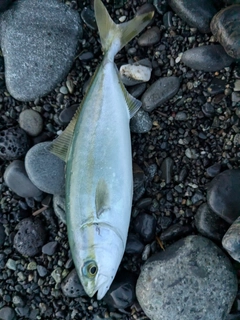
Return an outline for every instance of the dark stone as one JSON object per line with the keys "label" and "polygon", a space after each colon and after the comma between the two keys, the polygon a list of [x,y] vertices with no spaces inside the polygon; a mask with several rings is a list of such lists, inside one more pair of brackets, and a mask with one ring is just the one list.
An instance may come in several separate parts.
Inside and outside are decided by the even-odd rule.
{"label": "dark stone", "polygon": [[8,9],[14,1],[15,0],[0,0],[0,12],[2,12]]}
{"label": "dark stone", "polygon": [[137,233],[141,236],[144,241],[144,242],[148,243],[152,241],[154,239],[156,230],[156,219],[152,216],[148,214],[142,213],[137,216],[133,223],[134,228]]}
{"label": "dark stone", "polygon": [[218,174],[220,173],[221,169],[221,165],[220,163],[216,163],[206,169],[206,172],[208,176],[213,178],[214,177]]}
{"label": "dark stone", "polygon": [[227,170],[217,175],[211,182],[208,188],[207,193],[207,201],[211,209],[223,219],[229,223],[233,223],[240,215],[240,199],[239,195],[240,185],[240,169],[234,169],[230,170]]}
{"label": "dark stone", "polygon": [[221,43],[228,55],[229,55],[235,59],[240,59],[240,25],[239,21],[240,13],[240,4],[236,4],[223,9],[216,14],[213,18],[211,22],[211,30],[217,41]]}
{"label": "dark stone", "polygon": [[182,237],[190,234],[193,230],[191,226],[192,225],[183,225],[179,223],[176,223],[161,233],[160,239],[163,241],[176,240]]}
{"label": "dark stone", "polygon": [[210,84],[207,89],[208,91],[211,95],[214,95],[224,92],[226,84],[226,80],[219,79],[217,78],[213,78]]}
{"label": "dark stone", "polygon": [[81,12],[81,17],[84,22],[89,28],[93,30],[97,30],[97,26],[95,18],[94,11],[89,8],[90,7],[85,7]]}
{"label": "dark stone", "polygon": [[0,222],[0,249],[2,247],[5,241],[6,236],[4,227]]}
{"label": "dark stone", "polygon": [[171,11],[166,12],[163,16],[163,22],[165,27],[167,28],[171,28],[173,25],[172,16],[173,18],[173,12]]}
{"label": "dark stone", "polygon": [[48,255],[54,255],[57,249],[58,243],[57,241],[51,241],[53,242],[49,242],[42,247],[42,253]]}
{"label": "dark stone", "polygon": [[8,306],[4,307],[0,310],[0,319],[3,320],[17,320],[17,318],[14,310],[10,307],[6,307]]}
{"label": "dark stone", "polygon": [[76,269],[73,269],[62,282],[61,284],[61,288],[63,292],[63,294],[67,297],[75,298],[78,297],[85,295],[87,295],[86,294],[80,281],[77,274]]}
{"label": "dark stone", "polygon": [[202,112],[203,112],[205,116],[209,118],[214,117],[215,113],[215,110],[213,105],[209,103],[205,103],[202,107]]}
{"label": "dark stone", "polygon": [[181,59],[184,64],[189,67],[193,69],[208,72],[213,72],[218,71],[226,67],[230,66],[234,59],[227,55],[224,49],[221,45],[203,45],[205,46],[196,47],[188,50],[184,52]]}
{"label": "dark stone", "polygon": [[170,183],[172,179],[173,169],[174,162],[173,162],[172,158],[168,157],[164,159],[161,165],[161,173],[162,171],[161,178],[166,181],[165,182],[166,184]]}
{"label": "dark stone", "polygon": [[135,290],[136,282],[136,277],[132,273],[125,271],[124,271],[117,273],[117,274],[112,284],[109,289],[104,298],[104,300],[109,306],[114,307],[120,309],[124,309],[129,307],[135,302],[136,298]]}
{"label": "dark stone", "polygon": [[139,46],[151,46],[159,42],[160,40],[160,29],[157,27],[155,26],[151,28],[146,30],[138,39],[138,42]]}
{"label": "dark stone", "polygon": [[137,98],[141,96],[146,89],[146,83],[141,83],[137,84],[133,86],[127,88],[128,92],[134,97]]}
{"label": "dark stone", "polygon": [[128,235],[125,251],[125,253],[130,254],[141,254],[144,248],[144,246],[142,242],[139,239],[137,235],[130,233]]}
{"label": "dark stone", "polygon": [[41,249],[45,242],[46,238],[46,231],[42,223],[39,219],[25,218],[27,219],[22,220],[16,227],[17,231],[18,230],[14,238],[14,246],[16,250],[20,253],[25,256],[34,256],[41,252]]}
{"label": "dark stone", "polygon": [[205,33],[210,33],[210,24],[211,20],[217,11],[212,0],[202,0],[198,1],[192,0],[169,0],[168,2],[171,7],[181,19],[183,19],[189,26],[197,28],[200,32]]}
{"label": "dark stone", "polygon": [[8,129],[0,131],[0,158],[7,160],[14,160],[24,156],[30,147],[30,145],[29,140],[25,131],[18,127],[13,127]]}
{"label": "dark stone", "polygon": [[229,226],[228,224],[215,213],[214,213],[207,204],[206,202],[199,207],[195,216],[194,216],[196,228],[202,235],[210,239],[214,240],[221,241],[223,237]]}

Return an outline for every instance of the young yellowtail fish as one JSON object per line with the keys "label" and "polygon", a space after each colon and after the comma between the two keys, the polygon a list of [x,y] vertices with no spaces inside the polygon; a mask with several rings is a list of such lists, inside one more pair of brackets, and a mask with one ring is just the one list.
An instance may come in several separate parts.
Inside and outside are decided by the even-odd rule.
{"label": "young yellowtail fish", "polygon": [[97,298],[102,299],[108,290],[115,276],[124,253],[130,219],[132,201],[133,185],[131,145],[129,123],[130,118],[137,112],[141,105],[139,101],[130,96],[123,85],[114,64],[114,57],[118,51],[147,26],[153,15],[153,12],[138,15],[130,21],[119,25],[114,23],[100,0],[95,0],[94,5],[96,19],[100,35],[104,58],[94,75],[87,92],[76,114],[66,129],[52,144],[51,151],[66,162],[66,217],[69,243],[73,259],[78,275],[87,294],[91,297],[97,292]]}

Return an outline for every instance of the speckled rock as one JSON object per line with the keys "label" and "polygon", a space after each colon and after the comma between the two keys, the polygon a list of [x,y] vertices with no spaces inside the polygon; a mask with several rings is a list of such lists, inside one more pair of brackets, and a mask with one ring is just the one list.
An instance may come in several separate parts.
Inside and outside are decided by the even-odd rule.
{"label": "speckled rock", "polygon": [[208,188],[207,193],[207,200],[208,204],[213,211],[223,219],[229,223],[233,223],[240,215],[240,199],[239,195],[240,185],[240,169],[227,170],[217,175],[211,182]]}
{"label": "speckled rock", "polygon": [[148,112],[144,111],[141,107],[136,114],[131,118],[130,123],[130,128],[131,132],[138,133],[144,133],[150,131],[152,128],[152,120],[149,115]]}
{"label": "speckled rock", "polygon": [[240,262],[240,217],[238,217],[233,223],[227,231],[224,236],[222,240],[222,244],[224,248],[234,260]]}
{"label": "speckled rock", "polygon": [[217,11],[217,10],[214,6],[214,1],[210,0],[202,0],[198,1],[186,0],[169,0],[169,4],[174,11],[185,21],[189,24],[189,26],[197,28],[197,29],[203,33],[209,33],[210,31],[210,23],[212,18]]}
{"label": "speckled rock", "polygon": [[240,14],[240,4],[236,4],[223,9],[216,14],[213,18],[211,22],[211,30],[215,37],[217,41],[222,44],[227,54],[236,59],[240,59],[240,18],[239,20]]}
{"label": "speckled rock", "polygon": [[54,194],[64,194],[65,177],[65,173],[64,169],[66,164],[59,158],[50,152],[47,148],[52,142],[44,142],[36,145],[31,148],[28,152],[25,158],[25,165],[26,171],[31,181],[41,190],[47,193]]}
{"label": "speckled rock", "polygon": [[43,120],[41,114],[36,111],[31,109],[27,109],[27,110],[22,111],[19,116],[19,124],[22,129],[29,135],[32,136],[36,136],[41,133],[43,126]]}
{"label": "speckled rock", "polygon": [[170,246],[164,251],[150,258],[143,267],[137,282],[136,290],[137,298],[145,314],[152,320],[172,320],[179,319],[183,320],[202,319],[206,320],[223,319],[230,310],[237,293],[237,278],[230,261],[220,248],[216,246],[213,242],[205,238],[198,236],[190,236],[180,240]]}
{"label": "speckled rock", "polygon": [[207,203],[203,203],[198,209],[197,212],[194,217],[195,225],[198,231],[204,236],[205,236],[210,239],[214,240],[221,241],[223,237],[229,226],[229,225],[226,221],[222,219],[215,213],[211,210]]}
{"label": "speckled rock", "polygon": [[18,127],[13,127],[8,129],[0,131],[0,158],[7,160],[14,160],[24,156],[30,147],[30,145],[29,140],[25,131]]}
{"label": "speckled rock", "polygon": [[73,269],[62,282],[61,284],[61,288],[64,295],[67,297],[75,298],[81,296],[86,295],[86,294],[80,281],[77,274],[76,269]]}
{"label": "speckled rock", "polygon": [[41,252],[41,249],[45,242],[47,234],[42,222],[38,219],[27,218],[20,221],[16,228],[18,230],[14,238],[14,248],[20,253],[25,256],[34,256]]}
{"label": "speckled rock", "polygon": [[15,1],[10,10],[5,11],[1,17],[1,35],[0,39],[1,43],[1,47],[5,61],[5,75],[7,88],[11,95],[16,99],[23,101],[31,101],[50,92],[67,74],[73,62],[77,46],[78,40],[81,34],[80,18],[78,12],[71,9],[62,2],[55,0],[44,1],[32,0],[24,0],[22,1]]}
{"label": "speckled rock", "polygon": [[42,191],[37,188],[31,181],[28,177],[24,166],[24,162],[20,160],[14,160],[6,169],[4,173],[4,180],[7,186],[14,192],[21,197],[29,198],[30,197],[38,197],[42,195]]}
{"label": "speckled rock", "polygon": [[172,98],[178,91],[180,84],[180,79],[176,77],[172,76],[173,77],[169,77],[161,78],[156,81],[147,89],[143,95],[141,100],[142,102],[142,108],[146,111],[150,112],[161,105],[162,104]]}
{"label": "speckled rock", "polygon": [[206,46],[202,46],[190,49],[185,52],[182,56],[181,61],[187,66],[193,69],[208,72],[212,72],[220,70],[226,67],[230,66],[234,59],[229,56],[225,51],[221,45],[208,45]]}

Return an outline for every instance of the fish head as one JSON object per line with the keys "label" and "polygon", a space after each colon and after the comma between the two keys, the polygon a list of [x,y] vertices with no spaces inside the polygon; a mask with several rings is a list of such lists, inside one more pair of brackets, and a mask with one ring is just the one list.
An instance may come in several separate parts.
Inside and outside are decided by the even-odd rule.
{"label": "fish head", "polygon": [[81,245],[81,250],[78,250],[78,261],[75,265],[80,279],[86,293],[91,297],[97,292],[97,299],[99,300],[103,298],[109,289],[118,269],[120,263],[125,249],[125,245],[120,235],[112,228],[105,224],[95,224],[91,226],[87,226],[84,230],[85,235],[82,237],[88,240]]}

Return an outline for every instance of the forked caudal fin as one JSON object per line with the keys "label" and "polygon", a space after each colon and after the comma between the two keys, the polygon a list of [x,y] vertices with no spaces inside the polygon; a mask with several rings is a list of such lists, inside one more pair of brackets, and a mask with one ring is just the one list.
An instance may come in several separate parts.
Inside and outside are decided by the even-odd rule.
{"label": "forked caudal fin", "polygon": [[104,53],[108,52],[113,58],[116,54],[119,51],[138,34],[147,26],[154,14],[154,12],[150,12],[136,16],[131,20],[125,23],[119,24],[115,24],[111,18],[107,10],[103,4],[100,0],[94,0],[94,7],[96,20],[100,36],[102,47]]}

